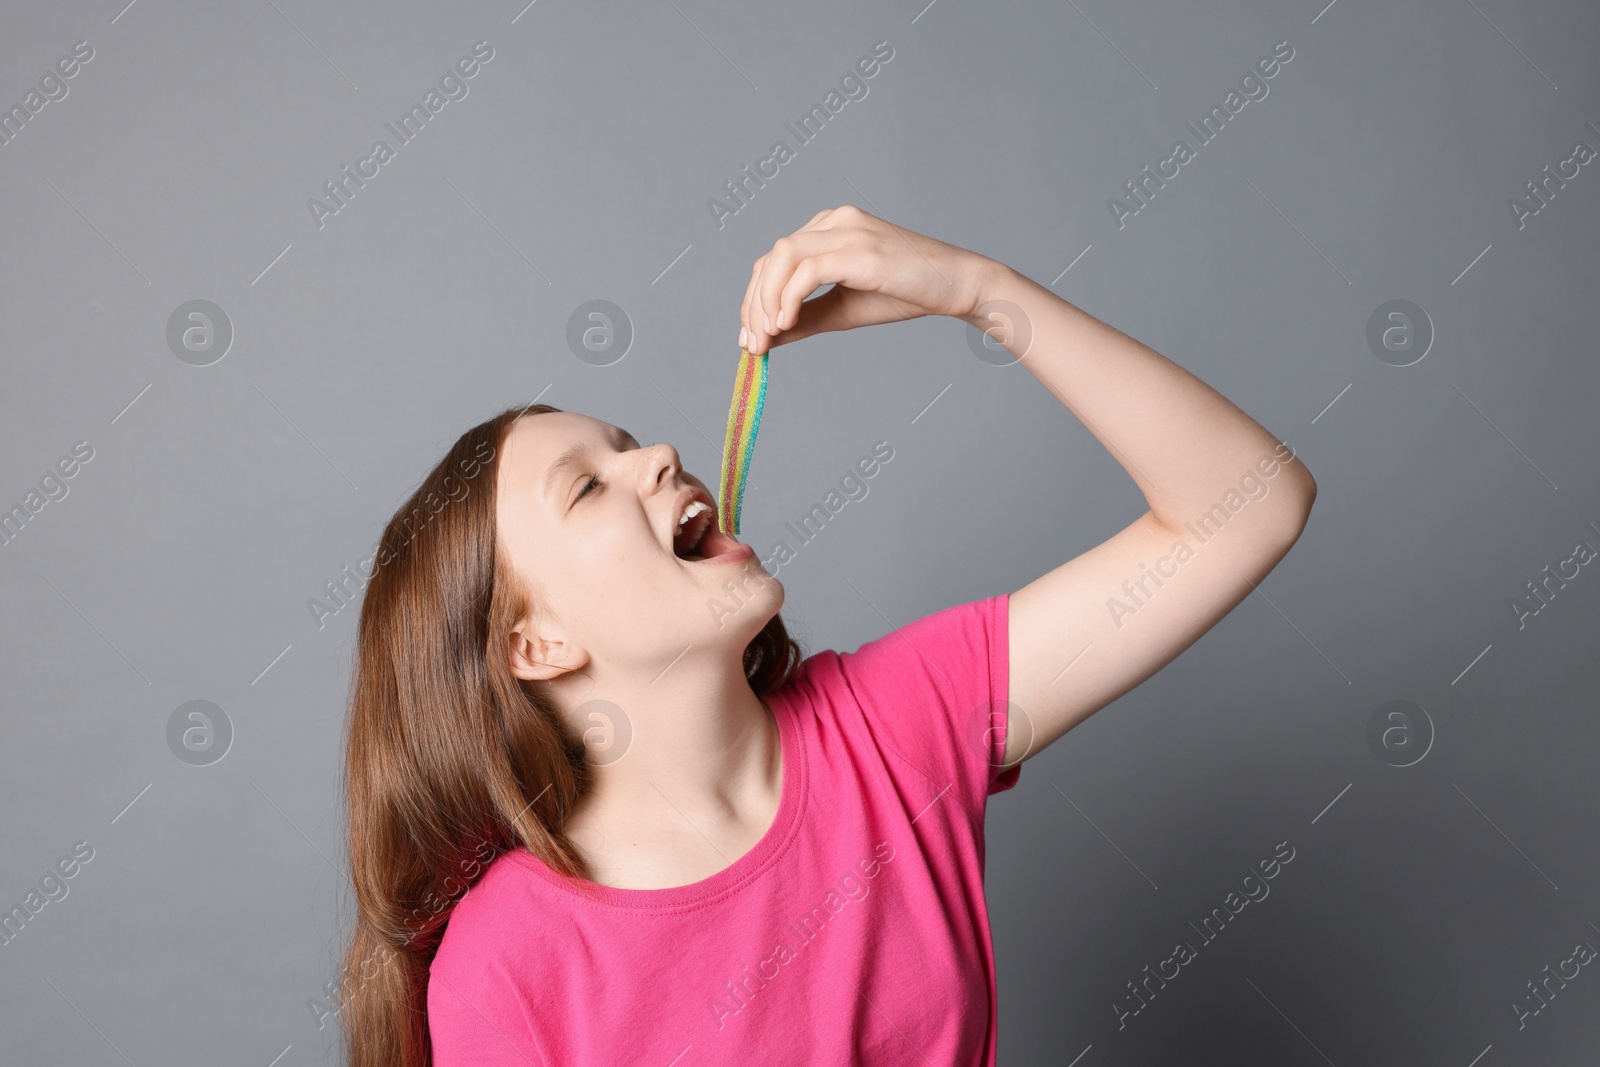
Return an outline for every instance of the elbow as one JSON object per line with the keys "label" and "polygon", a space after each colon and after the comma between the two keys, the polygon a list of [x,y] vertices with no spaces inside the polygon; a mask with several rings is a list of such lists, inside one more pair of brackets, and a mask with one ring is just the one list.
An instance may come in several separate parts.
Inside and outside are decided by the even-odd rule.
{"label": "elbow", "polygon": [[1308,518],[1317,495],[1317,483],[1309,471],[1301,464],[1299,469],[1301,474],[1301,484],[1299,490],[1304,517]]}
{"label": "elbow", "polygon": [[1300,510],[1308,517],[1317,494],[1317,482],[1304,464],[1297,462],[1292,470],[1294,477],[1285,487],[1298,502]]}
{"label": "elbow", "polygon": [[1315,480],[1303,465],[1298,465],[1295,480],[1290,484],[1277,487],[1285,494],[1285,550],[1297,542],[1308,522],[1317,494],[1317,486]]}

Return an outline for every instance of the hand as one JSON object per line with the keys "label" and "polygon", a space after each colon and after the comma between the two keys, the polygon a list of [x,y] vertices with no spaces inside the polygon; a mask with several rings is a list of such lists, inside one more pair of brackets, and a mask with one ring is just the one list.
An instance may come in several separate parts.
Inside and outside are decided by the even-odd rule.
{"label": "hand", "polygon": [[[937,314],[964,317],[972,315],[981,301],[994,261],[967,250],[897,227],[851,205],[819,212],[804,227],[776,241],[771,251],[756,261],[741,310],[741,324],[745,332],[743,347],[753,355],[814,334]],[[813,299],[805,299],[819,287],[832,283],[831,290]]]}

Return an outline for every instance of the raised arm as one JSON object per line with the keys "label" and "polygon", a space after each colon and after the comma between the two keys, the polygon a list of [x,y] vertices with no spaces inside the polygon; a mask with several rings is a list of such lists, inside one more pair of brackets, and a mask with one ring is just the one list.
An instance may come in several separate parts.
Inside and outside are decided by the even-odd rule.
{"label": "raised arm", "polygon": [[964,319],[998,340],[1066,406],[1114,456],[1141,490],[1150,509],[1116,534],[1015,591],[1009,600],[1010,700],[1026,714],[1025,723],[1009,723],[1006,764],[1026,759],[1166,665],[1244,599],[1298,540],[1316,495],[1315,481],[1290,448],[1204,382],[1140,342],[1087,314],[1035,282],[992,260],[984,263],[978,308]]}
{"label": "raised arm", "polygon": [[[1001,263],[899,227],[849,205],[820,213],[756,262],[741,310],[741,344],[756,354],[811,334],[935,314],[951,315],[992,334],[1074,414],[1123,466],[1147,499],[1150,509],[1113,536],[1012,593],[1009,604],[1010,701],[1025,714],[1009,722],[1006,764],[1028,758],[1167,664],[1238,604],[1290,549],[1304,527],[1316,494],[1315,482],[1289,447],[1188,371]],[[809,294],[828,282],[834,287],[811,300]]]}

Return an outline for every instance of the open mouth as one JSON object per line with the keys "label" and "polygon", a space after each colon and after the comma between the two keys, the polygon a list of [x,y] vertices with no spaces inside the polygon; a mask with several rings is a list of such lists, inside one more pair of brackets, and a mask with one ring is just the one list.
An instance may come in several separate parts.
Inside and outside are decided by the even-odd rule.
{"label": "open mouth", "polygon": [[723,533],[717,526],[715,505],[697,496],[689,502],[679,519],[673,539],[673,551],[679,558],[689,562],[708,562],[753,555],[753,549]]}

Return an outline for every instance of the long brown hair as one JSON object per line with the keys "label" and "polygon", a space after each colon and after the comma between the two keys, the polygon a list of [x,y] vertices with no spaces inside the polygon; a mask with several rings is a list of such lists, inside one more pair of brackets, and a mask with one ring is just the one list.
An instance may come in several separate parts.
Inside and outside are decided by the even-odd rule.
{"label": "long brown hair", "polygon": [[[560,410],[544,403],[508,409],[464,433],[386,524],[362,603],[349,704],[343,781],[356,915],[341,967],[339,1013],[348,1067],[428,1067],[432,1060],[426,1017],[427,974],[454,904],[497,854],[523,847],[580,887],[592,887],[587,866],[562,828],[591,782],[581,740],[568,736],[540,683],[516,679],[508,662],[510,628],[532,605],[495,540],[496,474],[505,434],[518,417]],[[763,695],[788,683],[804,655],[776,614],[744,650],[744,670],[753,690]]]}

